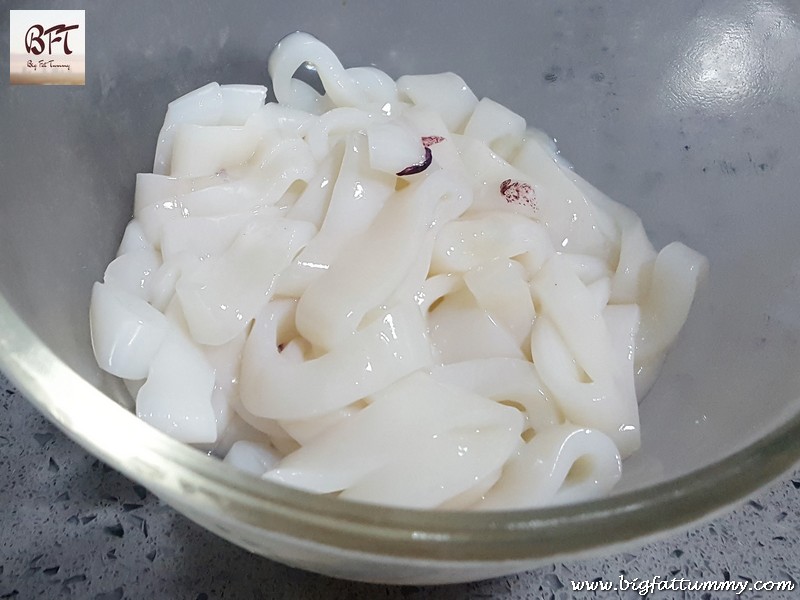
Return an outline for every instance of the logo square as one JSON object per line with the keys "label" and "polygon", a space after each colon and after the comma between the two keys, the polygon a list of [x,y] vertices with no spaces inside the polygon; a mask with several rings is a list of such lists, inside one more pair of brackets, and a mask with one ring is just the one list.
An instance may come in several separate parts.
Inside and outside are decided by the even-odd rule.
{"label": "logo square", "polygon": [[10,84],[15,85],[85,85],[85,10],[10,10]]}

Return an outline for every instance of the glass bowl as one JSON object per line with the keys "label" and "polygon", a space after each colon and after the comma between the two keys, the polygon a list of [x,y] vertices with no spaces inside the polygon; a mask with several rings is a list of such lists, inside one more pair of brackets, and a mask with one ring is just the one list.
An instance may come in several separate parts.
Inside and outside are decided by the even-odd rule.
{"label": "glass bowl", "polygon": [[[800,133],[800,66],[795,51],[800,41],[800,8],[780,1],[567,2],[403,2],[345,0],[325,6],[305,0],[289,4],[146,2],[92,6],[86,9],[86,86],[12,86],[4,83],[0,97],[0,366],[36,407],[78,443],[208,529],[248,549],[284,563],[335,576],[372,582],[425,584],[474,580],[525,570],[538,564],[629,548],[717,514],[789,469],[800,457],[800,351],[800,204],[795,201],[800,159],[795,143]],[[640,214],[657,247],[678,239],[709,256],[711,270],[689,320],[656,385],[642,403],[643,450],[626,461],[621,486],[607,499],[539,510],[487,513],[431,512],[367,506],[302,493],[241,474],[145,425],[131,414],[120,384],[95,365],[87,332],[90,288],[113,256],[132,209],[134,174],[151,168],[155,141],[168,101],[205,83],[267,83],[266,60],[275,42],[293,30],[308,30],[333,48],[346,66],[373,64],[393,75],[448,71],[459,73],[479,96],[491,96],[557,138],[562,152],[584,177]],[[8,32],[8,12],[0,15],[0,34]]]}

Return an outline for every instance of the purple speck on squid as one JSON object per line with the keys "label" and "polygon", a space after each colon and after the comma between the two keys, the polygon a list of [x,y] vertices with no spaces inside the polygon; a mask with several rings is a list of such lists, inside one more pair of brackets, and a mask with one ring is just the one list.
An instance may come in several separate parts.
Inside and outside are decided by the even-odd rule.
{"label": "purple speck on squid", "polygon": [[528,206],[535,209],[537,208],[535,202],[536,201],[534,188],[529,184],[519,181],[514,181],[507,179],[500,184],[500,192],[505,198],[508,203],[514,203]]}
{"label": "purple speck on squid", "polygon": [[427,169],[430,165],[432,161],[432,153],[429,147],[425,147],[425,155],[424,160],[419,163],[410,166],[396,173],[397,176],[404,176],[416,174],[421,172]]}
{"label": "purple speck on squid", "polygon": [[423,146],[426,148],[428,148],[433,145],[441,142],[445,140],[445,138],[441,136],[435,135],[428,136],[424,136],[421,138]]}

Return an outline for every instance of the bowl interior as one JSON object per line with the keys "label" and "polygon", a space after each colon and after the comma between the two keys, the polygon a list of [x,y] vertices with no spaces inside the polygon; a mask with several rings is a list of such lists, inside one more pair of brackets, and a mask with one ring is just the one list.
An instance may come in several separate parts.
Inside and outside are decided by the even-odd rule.
{"label": "bowl interior", "polygon": [[[88,334],[88,304],[91,287],[113,256],[132,209],[134,174],[150,170],[156,138],[168,101],[206,83],[266,83],[266,59],[276,41],[293,30],[306,30],[330,45],[346,66],[373,64],[393,75],[449,71],[459,73],[480,97],[490,96],[557,138],[562,152],[586,179],[639,213],[657,247],[677,239],[709,256],[711,270],[685,329],[658,382],[642,404],[643,449],[626,463],[620,492],[664,481],[731,455],[800,410],[800,371],[796,367],[800,326],[800,205],[795,199],[800,156],[795,147],[800,133],[800,64],[796,59],[799,8],[778,2],[699,2],[586,4],[581,2],[510,2],[495,10],[478,1],[458,3],[343,1],[322,10],[312,1],[228,8],[212,3],[161,3],[149,0],[132,5],[94,6],[87,13],[87,83],[85,87],[7,86],[0,97],[3,132],[0,152],[0,291],[23,321],[72,369],[113,398],[123,398],[119,385],[95,366]],[[0,16],[0,35],[7,35],[7,13]]]}

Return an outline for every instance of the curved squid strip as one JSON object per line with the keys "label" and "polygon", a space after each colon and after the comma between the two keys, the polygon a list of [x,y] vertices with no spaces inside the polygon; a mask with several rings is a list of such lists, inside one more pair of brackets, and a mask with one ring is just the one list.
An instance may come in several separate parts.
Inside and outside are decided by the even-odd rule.
{"label": "curved squid strip", "polygon": [[559,424],[563,421],[559,409],[542,383],[534,365],[525,360],[494,357],[453,363],[434,367],[431,371],[433,378],[444,383],[466,389],[471,392],[499,402],[511,401],[524,408],[528,424],[536,433]]}
{"label": "curved squid strip", "polygon": [[418,307],[411,302],[390,309],[380,318],[343,341],[329,352],[317,358],[299,363],[283,358],[277,347],[278,314],[269,308],[255,323],[244,350],[240,384],[240,392],[243,406],[255,416],[277,419],[303,419],[332,412],[374,393],[416,370],[431,365],[430,349],[424,334],[424,325]]}
{"label": "curved squid strip", "polygon": [[315,233],[314,227],[306,222],[267,218],[249,223],[224,254],[205,260],[192,269],[183,272],[175,287],[176,293],[180,300],[193,338],[201,344],[217,345],[228,342],[244,329],[269,300],[274,290],[274,283],[279,273],[287,266],[298,251]]}
{"label": "curved squid strip", "polygon": [[636,367],[662,362],[667,349],[672,346],[686,320],[700,280],[706,276],[708,271],[708,262],[705,257],[679,242],[672,242],[660,251],[653,265],[649,288],[644,297],[640,300],[642,321],[636,346]]}
{"label": "curved squid strip", "polygon": [[[523,417],[517,410],[436,382],[428,375],[418,372],[402,379],[372,397],[370,405],[336,428],[331,429],[283,459],[276,468],[266,474],[265,478],[310,491],[325,493],[353,488],[353,495],[364,501],[372,501],[380,493],[381,470],[393,464],[401,465],[404,456],[414,453],[414,448],[439,436],[449,437],[443,445],[456,451],[448,465],[453,471],[444,494],[438,491],[435,501],[441,502],[464,491],[466,480],[473,486],[475,469],[488,473],[492,464],[497,467],[513,452],[523,426]],[[477,430],[487,430],[488,446],[495,444],[488,457],[481,457],[467,451],[458,456],[458,435]],[[437,468],[435,473],[425,472],[419,476],[418,484],[431,492],[441,474]],[[363,481],[362,489],[356,486]]]}
{"label": "curved squid strip", "polygon": [[475,506],[478,510],[506,510],[535,508],[550,504],[560,504],[602,497],[610,491],[621,477],[621,458],[613,441],[597,430],[584,428],[566,423],[542,431],[521,447],[518,452],[506,465],[500,479]]}
{"label": "curved squid strip", "polygon": [[349,242],[336,261],[307,288],[298,303],[296,319],[298,331],[314,345],[326,350],[332,348],[355,331],[368,311],[375,306],[382,304],[401,283],[414,262],[416,241],[423,238],[433,222],[436,204],[444,197],[458,194],[458,186],[446,173],[439,171],[401,193],[390,197],[367,231]]}
{"label": "curved squid strip", "polygon": [[372,70],[358,69],[352,72],[346,70],[333,52],[313,36],[297,31],[283,39],[273,50],[268,63],[268,70],[273,83],[274,94],[280,103],[293,107],[307,106],[309,102],[308,90],[302,101],[298,101],[298,89],[294,84],[293,76],[297,68],[305,64],[313,65],[321,81],[326,93],[326,97],[337,107],[357,107],[372,103],[396,101],[397,96],[395,82],[383,74],[379,74]]}
{"label": "curved squid strip", "polygon": [[[584,375],[576,365],[571,350],[548,316],[539,316],[534,324],[531,339],[531,352],[536,369],[543,383],[552,394],[555,401],[566,419],[578,425],[597,429],[613,440],[624,458],[640,447],[640,431],[638,407],[635,397],[626,397],[618,384],[618,378],[606,373],[601,379],[585,382]],[[610,344],[599,352],[612,352]]]}

